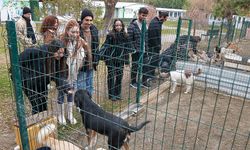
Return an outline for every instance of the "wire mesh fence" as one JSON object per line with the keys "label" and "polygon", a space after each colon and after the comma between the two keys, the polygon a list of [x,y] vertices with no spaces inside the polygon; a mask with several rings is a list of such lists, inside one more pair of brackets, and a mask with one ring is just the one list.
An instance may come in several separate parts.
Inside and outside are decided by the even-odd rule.
{"label": "wire mesh fence", "polygon": [[[129,145],[130,149],[249,149],[249,143],[249,91],[250,79],[248,73],[238,67],[230,68],[222,64],[218,65],[214,60],[217,54],[214,50],[216,46],[222,47],[228,41],[233,42],[244,39],[249,25],[243,21],[242,26],[235,24],[225,29],[224,24],[218,25],[213,24],[207,28],[197,30],[196,36],[192,36],[192,20],[180,18],[176,27],[169,27],[163,24],[161,35],[161,41],[162,49],[158,52],[154,52],[146,48],[146,41],[153,41],[155,37],[148,36],[150,31],[146,29],[146,24],[142,24],[142,30],[137,39],[131,39],[129,34],[122,35],[111,32],[105,37],[98,36],[102,42],[98,51],[93,51],[93,56],[98,58],[98,65],[93,74],[93,91],[92,98],[83,96],[78,99],[90,99],[94,102],[90,109],[85,108],[75,103],[81,110],[74,108],[73,115],[78,123],[72,123],[69,112],[72,107],[69,100],[73,90],[80,90],[67,77],[69,69],[68,58],[75,58],[70,55],[68,45],[59,41],[45,44],[39,44],[33,47],[25,48],[17,43],[20,42],[13,31],[15,30],[15,22],[6,22],[7,33],[3,36],[8,37],[8,48],[10,56],[11,69],[17,117],[15,128],[17,139],[17,144],[26,149],[36,149],[42,146],[49,146],[55,149],[80,149],[91,145],[93,149],[104,148],[110,148],[117,149],[114,143],[123,145],[127,139],[116,141],[126,133],[120,132],[112,140],[108,134],[114,133],[119,129],[126,129],[131,132]],[[130,123],[138,125],[147,120],[151,121],[141,130],[134,132],[120,121],[107,117],[111,114],[123,118]],[[97,137],[96,142],[89,139],[93,136],[91,131],[85,130],[86,126],[93,128],[97,126]],[[63,126],[58,122],[60,114],[65,111],[67,122]],[[198,68],[202,70],[201,75],[194,77]],[[183,94],[188,87],[192,88],[187,94]],[[193,77],[191,83],[187,81],[189,76]],[[82,59],[78,58],[74,61],[81,63]],[[136,61],[131,57],[137,53]],[[176,82],[181,85],[173,89]],[[134,48],[135,43],[139,46],[138,50]],[[234,33],[228,33],[228,30],[234,30]],[[34,33],[38,36],[44,36],[39,33]],[[63,109],[62,100],[66,103]],[[60,51],[60,48],[65,48],[65,51]],[[165,79],[163,74],[168,75]],[[88,61],[85,56],[84,61]],[[135,80],[135,85],[131,82]],[[97,120],[101,122],[91,122]],[[131,68],[136,65],[135,69]],[[80,80],[79,82],[87,82]]]}

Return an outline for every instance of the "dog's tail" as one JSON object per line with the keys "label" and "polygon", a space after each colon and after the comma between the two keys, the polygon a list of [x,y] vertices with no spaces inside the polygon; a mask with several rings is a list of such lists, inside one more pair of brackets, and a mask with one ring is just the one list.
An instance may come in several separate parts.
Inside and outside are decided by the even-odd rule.
{"label": "dog's tail", "polygon": [[138,131],[144,127],[144,126],[150,122],[151,121],[146,121],[142,123],[135,127],[133,126],[129,126],[129,128],[130,132],[134,132]]}
{"label": "dog's tail", "polygon": [[53,124],[49,124],[41,128],[37,135],[37,142],[40,144],[42,144],[45,138],[55,131],[56,130],[56,126]]}

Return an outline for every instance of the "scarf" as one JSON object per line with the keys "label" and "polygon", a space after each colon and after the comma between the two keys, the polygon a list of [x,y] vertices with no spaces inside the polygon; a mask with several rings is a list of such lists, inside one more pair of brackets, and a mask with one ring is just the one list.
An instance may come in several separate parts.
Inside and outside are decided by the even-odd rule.
{"label": "scarf", "polygon": [[79,68],[82,66],[83,60],[85,56],[84,50],[81,46],[78,50],[77,47],[77,41],[72,41],[74,42],[70,42],[67,44],[68,58],[67,56],[68,73],[68,79],[69,83],[73,85],[73,82],[77,80],[77,76]]}
{"label": "scarf", "polygon": [[34,31],[30,21],[32,21],[30,19],[23,16],[22,16],[25,20],[26,21],[27,33],[27,37],[32,39],[32,43],[35,44],[36,44],[36,40]]}

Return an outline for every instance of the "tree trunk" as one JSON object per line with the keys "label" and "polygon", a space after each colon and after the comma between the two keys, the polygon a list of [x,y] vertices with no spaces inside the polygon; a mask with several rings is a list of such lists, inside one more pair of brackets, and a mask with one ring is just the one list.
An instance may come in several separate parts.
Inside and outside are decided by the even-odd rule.
{"label": "tree trunk", "polygon": [[104,21],[104,34],[106,34],[112,22],[112,19],[114,15],[115,10],[115,6],[118,1],[119,0],[106,0],[104,1],[105,5],[105,14],[103,19]]}

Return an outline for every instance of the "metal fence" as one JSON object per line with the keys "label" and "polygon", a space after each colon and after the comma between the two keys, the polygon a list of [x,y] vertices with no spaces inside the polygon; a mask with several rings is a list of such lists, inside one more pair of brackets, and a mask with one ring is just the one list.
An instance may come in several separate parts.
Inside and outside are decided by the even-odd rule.
{"label": "metal fence", "polygon": [[[101,58],[97,69],[94,73],[94,88],[93,101],[106,111],[125,119],[130,123],[138,125],[140,123],[147,120],[152,121],[144,127],[146,128],[132,134],[129,145],[130,149],[223,149],[249,149],[249,128],[250,121],[249,116],[250,112],[249,93],[250,79],[249,74],[236,67],[234,69],[212,64],[211,57],[205,61],[191,61],[189,51],[195,51],[202,48],[206,52],[212,52],[215,46],[221,46],[227,41],[234,41],[244,39],[246,34],[246,30],[249,25],[244,20],[241,29],[234,24],[225,29],[223,23],[219,26],[212,25],[210,29],[203,29],[200,35],[201,36],[200,43],[192,41],[191,30],[192,32],[192,20],[179,18],[178,27],[163,27],[162,38],[162,42],[163,48],[168,47],[162,51],[159,60],[160,65],[155,71],[156,76],[154,78],[143,68],[150,67],[151,63],[145,63],[149,58],[145,57],[145,51],[146,25],[144,22],[140,39],[140,49],[137,62],[131,62],[131,53],[134,53],[132,48],[124,45],[131,45],[133,41],[124,42],[123,45],[106,45],[115,49],[122,49],[129,52],[114,57],[112,53],[99,52],[95,54]],[[15,31],[15,22],[7,20],[6,25],[8,41],[8,47],[10,56],[11,70],[16,105],[18,122],[16,127],[17,142],[24,149],[35,149],[43,145],[53,145],[53,141],[62,140],[62,146],[67,149],[67,141],[82,149],[88,145],[87,136],[80,113],[75,108],[74,115],[78,122],[77,124],[57,125],[57,103],[58,99],[57,95],[60,90],[65,90],[65,88],[55,88],[55,82],[49,82],[51,87],[41,92],[24,84],[26,81],[37,82],[36,78],[46,78],[51,76],[51,74],[45,74],[44,70],[37,71],[30,70],[33,62],[42,62],[52,56],[49,55],[40,55],[34,59],[26,62],[20,60],[21,47],[18,43]],[[167,72],[180,69],[195,71],[198,67],[202,69],[202,73],[192,84],[192,89],[190,93],[184,95],[184,90],[186,90],[186,85],[183,81],[176,89],[175,93],[171,93],[172,85],[170,78],[161,78],[160,73],[165,71]],[[48,109],[42,113],[32,114],[29,98],[22,93],[25,91],[34,93],[29,96],[45,97]],[[51,143],[39,143],[37,140],[37,133],[47,124],[55,124],[57,128],[53,132],[54,136],[49,136],[54,139]],[[97,142],[93,147],[94,149],[101,148],[108,149],[107,138],[99,133],[97,137]],[[137,81],[136,88],[131,87],[131,67],[132,63],[136,63],[138,67],[136,71],[137,75]],[[153,79],[148,80],[151,86],[148,88],[143,87],[143,76],[147,76]],[[23,78],[23,70],[28,70],[35,75],[31,78]],[[164,68],[164,57],[171,61],[171,65]],[[118,80],[117,76],[122,77],[121,84],[112,84],[109,83]],[[124,64],[117,66],[111,62],[124,61]],[[119,98],[114,93],[121,88],[121,94]],[[41,84],[45,81],[40,81],[39,86],[48,86]],[[113,128],[121,127],[114,123]],[[233,29],[233,33],[226,32]],[[31,63],[28,65],[22,65],[20,64]],[[168,53],[164,53],[164,51],[171,51]],[[112,122],[112,119],[105,121]],[[124,65],[126,61],[129,65]],[[107,129],[112,130],[112,127]]]}

